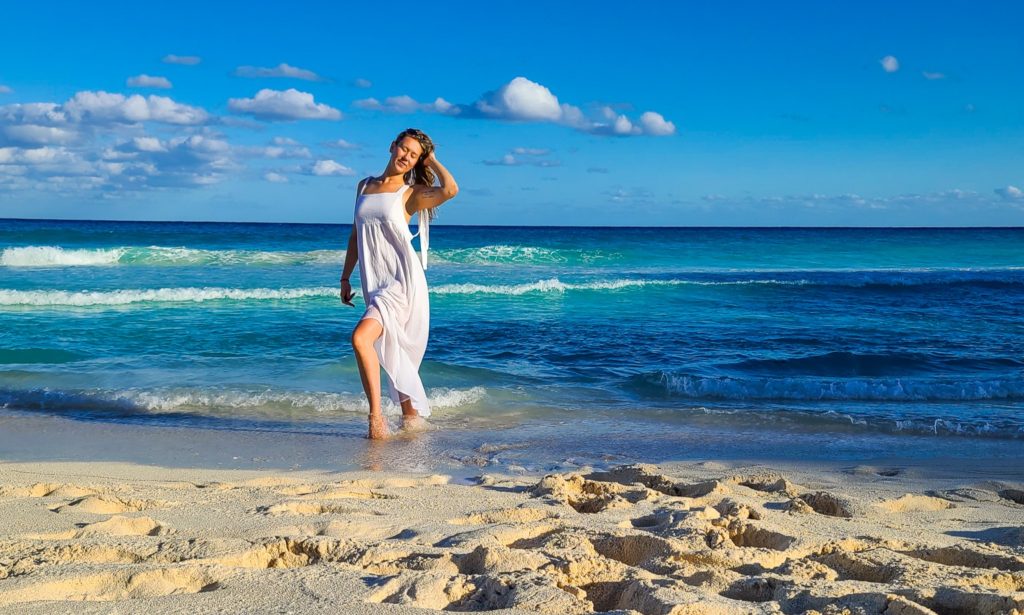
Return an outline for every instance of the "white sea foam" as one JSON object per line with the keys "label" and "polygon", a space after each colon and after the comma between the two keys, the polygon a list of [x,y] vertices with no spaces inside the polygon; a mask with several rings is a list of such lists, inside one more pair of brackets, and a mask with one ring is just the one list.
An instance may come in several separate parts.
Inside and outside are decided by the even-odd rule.
{"label": "white sea foam", "polygon": [[337,289],[329,287],[273,289],[263,288],[245,289],[233,288],[187,288],[127,289],[108,291],[12,290],[0,290],[0,306],[36,306],[40,307],[59,306],[115,306],[142,303],[197,303],[220,300],[246,301],[251,300],[289,300],[314,297],[332,297],[337,295]]}
{"label": "white sea foam", "polygon": [[833,401],[946,401],[1011,400],[1024,398],[1024,383],[1015,378],[1001,378],[956,380],[933,378],[839,378],[826,380],[809,378],[737,378],[722,376],[703,376],[675,373],[657,372],[644,376],[645,382],[661,387],[671,395],[689,399],[750,400]]}
{"label": "white sea foam", "polygon": [[115,266],[126,252],[126,248],[100,249],[65,249],[54,246],[28,246],[5,248],[0,254],[0,266],[11,267],[42,267],[65,266]]}
{"label": "white sea foam", "polygon": [[608,257],[614,257],[614,254],[606,254],[599,251],[590,251],[574,249],[555,249],[536,246],[525,246],[496,244],[469,248],[454,248],[435,250],[432,256],[436,255],[437,259],[442,262],[470,264],[517,264],[530,265],[561,264],[571,262],[588,263]]}
{"label": "white sea foam", "polygon": [[632,287],[655,286],[668,286],[704,283],[682,280],[655,280],[633,279],[604,280],[576,283],[566,283],[555,278],[535,282],[512,285],[484,285],[469,283],[440,285],[431,289],[432,293],[441,295],[452,294],[486,294],[519,295],[530,293],[541,293],[550,292],[563,293],[567,291],[584,290],[615,290]]}
{"label": "white sea foam", "polygon": [[[113,410],[130,413],[141,411],[155,413],[192,412],[233,415],[240,411],[249,411],[268,418],[279,417],[286,413],[305,410],[321,414],[364,413],[368,411],[368,404],[363,394],[310,391],[223,389],[184,388],[180,389],[139,389],[72,391],[30,390],[12,390],[0,391],[0,407],[19,409],[78,410]],[[486,398],[486,389],[477,385],[469,389],[436,388],[428,390],[428,402],[433,409],[452,409],[477,403]],[[384,411],[392,414],[400,412],[400,408],[385,398]]]}
{"label": "white sea foam", "polygon": [[57,246],[6,247],[0,254],[0,266],[13,267],[121,266],[128,265],[170,266],[211,265],[234,266],[257,266],[311,264],[342,264],[346,253],[342,250],[285,251],[231,250],[214,250],[159,246],[139,247],[131,246],[102,249],[67,249]]}

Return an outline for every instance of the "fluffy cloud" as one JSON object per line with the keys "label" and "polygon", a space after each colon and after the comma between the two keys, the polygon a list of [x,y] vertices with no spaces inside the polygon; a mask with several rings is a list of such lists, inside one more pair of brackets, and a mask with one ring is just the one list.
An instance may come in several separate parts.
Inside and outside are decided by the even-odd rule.
{"label": "fluffy cloud", "polygon": [[45,126],[33,124],[0,125],[0,143],[13,144],[26,146],[37,145],[65,144],[74,141],[78,135],[73,129],[51,126]]}
{"label": "fluffy cloud", "polygon": [[261,119],[270,120],[287,120],[310,119],[335,120],[341,119],[342,115],[340,111],[325,104],[316,103],[312,94],[291,88],[283,91],[268,89],[261,89],[254,98],[229,99],[228,105],[230,110],[237,113],[250,114]]}
{"label": "fluffy cloud", "polygon": [[331,159],[325,159],[317,161],[307,169],[307,173],[317,176],[352,176],[356,174],[354,170]]}
{"label": "fluffy cloud", "polygon": [[575,112],[567,105],[563,106],[555,95],[546,87],[523,77],[517,77],[495,91],[487,93],[472,106],[484,116],[515,120],[560,122]]}
{"label": "fluffy cloud", "polygon": [[274,183],[288,183],[289,181],[287,176],[274,172],[267,172],[263,174],[263,179],[269,182]]}
{"label": "fluffy cloud", "polygon": [[139,88],[151,88],[168,89],[172,88],[171,82],[164,77],[158,76],[150,76],[145,74],[141,74],[127,79],[127,86]]}
{"label": "fluffy cloud", "polygon": [[12,93],[12,89],[9,86],[1,85],[0,86],[0,94]]}
{"label": "fluffy cloud", "polygon": [[676,129],[674,124],[665,120],[662,115],[649,111],[642,114],[638,123],[608,106],[599,107],[595,117],[587,117],[579,107],[561,102],[547,87],[523,77],[516,77],[496,91],[487,93],[472,105],[472,109],[480,116],[516,121],[534,121],[559,123],[587,133],[622,136],[635,135],[664,136],[674,134]]}
{"label": "fluffy cloud", "polygon": [[893,73],[899,70],[900,65],[898,59],[892,55],[888,55],[879,60],[879,61],[884,71],[888,73]]}
{"label": "fluffy cloud", "polygon": [[641,115],[639,121],[635,121],[607,106],[600,107],[594,115],[588,116],[577,106],[561,102],[549,88],[519,75],[496,90],[484,94],[476,101],[467,105],[454,105],[439,97],[434,103],[419,103],[407,95],[386,98],[383,103],[375,98],[362,99],[354,103],[358,108],[402,113],[423,112],[432,112],[470,119],[493,119],[520,122],[542,122],[559,124],[592,134],[620,136],[640,135],[663,136],[675,134],[676,126],[659,114],[649,110]]}
{"label": "fluffy cloud", "polygon": [[387,98],[382,102],[375,98],[359,99],[352,104],[361,109],[376,110],[394,113],[408,113],[421,112],[447,114],[457,114],[459,109],[444,99],[439,97],[430,103],[421,103],[406,94]]}
{"label": "fluffy cloud", "polygon": [[162,140],[156,137],[144,136],[121,141],[109,146],[72,149],[65,146],[25,148],[8,147],[0,148],[0,189],[66,192],[80,196],[82,192],[97,191],[105,195],[153,189],[203,186],[220,181],[226,172],[235,168],[230,153],[230,146],[222,140],[197,134]]}
{"label": "fluffy cloud", "polygon": [[178,103],[167,97],[151,95],[145,98],[138,94],[127,97],[116,93],[84,91],[77,93],[62,106],[62,110],[70,118],[77,122],[106,123],[131,123],[150,121],[182,125],[196,125],[204,123],[209,119],[208,114],[200,108]]}
{"label": "fluffy cloud", "polygon": [[165,63],[183,65],[196,65],[201,62],[201,58],[197,56],[180,56],[172,54],[168,54],[161,60]]}
{"label": "fluffy cloud", "polygon": [[292,66],[282,63],[275,67],[269,67],[241,66],[234,71],[235,76],[250,78],[290,78],[313,81],[319,81],[324,80],[313,71]]}
{"label": "fluffy cloud", "polygon": [[352,84],[354,87],[363,88],[363,89],[372,87],[372,82],[366,79],[362,78],[358,78],[353,80]]}
{"label": "fluffy cloud", "polygon": [[66,144],[96,136],[100,132],[115,133],[122,129],[128,130],[141,128],[142,122],[148,121],[183,126],[197,126],[209,121],[209,116],[203,109],[179,103],[167,97],[155,96],[143,97],[139,95],[126,96],[104,92],[83,91],[77,93],[63,104],[43,102],[4,105],[0,106],[0,145],[35,146]]}
{"label": "fluffy cloud", "polygon": [[1024,199],[1024,191],[1018,187],[1013,185],[1008,185],[1002,188],[995,189],[995,193],[1004,199],[1009,200],[1013,200]]}
{"label": "fluffy cloud", "polygon": [[[63,103],[35,102],[0,106],[0,190],[53,191],[71,194],[100,194],[106,196],[142,190],[201,186],[217,182],[237,167],[231,145],[206,128],[211,119],[205,110],[160,96],[125,95],[100,91],[82,91]],[[146,134],[147,124],[173,125],[180,134],[170,138]]]}
{"label": "fluffy cloud", "polygon": [[922,71],[922,75],[925,79],[930,80],[940,80],[945,78],[946,76],[944,73],[938,72]]}
{"label": "fluffy cloud", "polygon": [[665,120],[663,116],[655,112],[649,111],[641,114],[640,120],[644,133],[657,136],[664,136],[673,134],[677,131],[674,123]]}

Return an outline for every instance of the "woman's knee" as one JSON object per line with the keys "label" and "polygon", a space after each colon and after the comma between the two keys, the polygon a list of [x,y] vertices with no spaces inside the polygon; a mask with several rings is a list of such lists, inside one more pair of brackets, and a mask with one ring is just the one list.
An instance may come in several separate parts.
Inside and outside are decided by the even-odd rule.
{"label": "woman's knee", "polygon": [[368,351],[372,349],[375,341],[380,335],[380,324],[371,319],[364,319],[354,330],[351,337],[351,343],[354,349],[358,351]]}

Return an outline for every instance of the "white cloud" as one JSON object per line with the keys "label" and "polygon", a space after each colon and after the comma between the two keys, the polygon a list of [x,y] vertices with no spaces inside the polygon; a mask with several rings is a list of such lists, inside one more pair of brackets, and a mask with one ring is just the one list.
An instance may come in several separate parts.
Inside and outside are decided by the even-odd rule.
{"label": "white cloud", "polygon": [[[488,166],[522,166],[555,167],[560,166],[560,161],[542,158],[550,152],[550,150],[537,148],[528,148],[518,147],[496,160],[483,160],[482,163]],[[527,158],[519,158],[516,156],[526,156]]]}
{"label": "white cloud", "polygon": [[387,98],[382,102],[375,98],[359,99],[352,104],[358,108],[396,113],[410,113],[421,112],[447,114],[458,114],[459,108],[440,97],[429,103],[421,103],[406,94]]}
{"label": "white cloud", "polygon": [[268,146],[240,146],[235,148],[238,153],[243,156],[276,159],[283,159],[294,158],[307,159],[312,158],[312,154],[308,148],[301,146],[289,146],[272,145]]}
{"label": "white cloud", "polygon": [[287,120],[310,119],[335,120],[341,119],[342,115],[340,111],[325,104],[316,103],[312,94],[290,88],[283,91],[268,89],[261,89],[254,98],[229,99],[228,108],[237,113],[247,113],[266,120]]}
{"label": "white cloud", "polygon": [[324,143],[325,146],[340,149],[351,150],[358,149],[362,146],[348,141],[344,139],[338,139]]}
{"label": "white cloud", "polygon": [[225,172],[234,168],[228,144],[221,140],[200,135],[162,139],[145,136],[122,141],[111,147],[73,150],[66,147],[0,148],[0,165],[8,179],[0,181],[0,189],[17,190],[50,191],[80,195],[84,191],[97,191],[105,195],[115,195],[139,190],[204,186],[222,180]]}
{"label": "white cloud", "polygon": [[167,151],[166,145],[157,138],[153,137],[134,137],[131,142],[135,150],[145,152],[163,152]]}
{"label": "white cloud", "polygon": [[547,87],[521,76],[513,79],[495,91],[486,93],[478,100],[470,105],[455,105],[440,97],[431,103],[422,103],[407,95],[388,97],[383,102],[373,97],[357,100],[352,104],[359,109],[399,113],[428,112],[470,118],[486,118],[524,122],[548,122],[560,124],[588,133],[610,135],[641,135],[664,136],[674,134],[676,129],[673,123],[665,120],[661,114],[650,111],[642,113],[639,124],[608,106],[600,107],[595,118],[587,118],[579,107],[561,102]]}
{"label": "white cloud", "polygon": [[362,78],[357,78],[353,80],[352,85],[359,88],[368,88],[372,87],[372,81]]}
{"label": "white cloud", "polygon": [[331,159],[317,160],[309,169],[310,174],[318,176],[352,176],[356,174],[354,170]]}
{"label": "white cloud", "polygon": [[900,65],[898,59],[892,55],[888,55],[879,60],[879,61],[884,71],[888,73],[893,73],[899,70]]}
{"label": "white cloud", "polygon": [[12,89],[9,86],[1,85],[0,86],[0,94],[12,93]]}
{"label": "white cloud", "polygon": [[297,146],[302,145],[294,139],[287,137],[279,137],[274,137],[272,141],[274,145],[283,146]]}
{"label": "white cloud", "polygon": [[144,74],[139,75],[128,78],[127,83],[127,87],[168,89],[172,88],[172,84],[167,78],[159,76],[151,76]]}
{"label": "white cloud", "polygon": [[289,181],[288,177],[282,174],[274,172],[267,172],[263,174],[263,179],[269,182],[274,183],[288,183]]}
{"label": "white cloud", "polygon": [[38,145],[61,144],[73,141],[77,138],[77,134],[74,130],[60,127],[31,124],[21,124],[19,125],[0,125],[0,143],[9,143],[23,145]]}
{"label": "white cloud", "polygon": [[675,133],[676,128],[672,122],[666,121],[662,115],[651,111],[643,113],[638,123],[607,105],[599,107],[593,117],[587,117],[578,106],[561,102],[549,88],[519,75],[495,91],[487,93],[471,105],[464,107],[456,106],[454,110],[465,109],[460,117],[481,117],[513,121],[532,122],[549,122],[564,125],[587,133],[619,136],[636,135],[667,136]]}
{"label": "white cloud", "polygon": [[152,95],[145,98],[137,94],[127,97],[123,95],[105,92],[82,91],[77,93],[62,106],[63,110],[71,118],[79,122],[106,123],[134,123],[144,121],[153,121],[172,124],[187,125],[202,124],[208,120],[208,115],[203,109],[175,102],[170,98]]}
{"label": "white cloud", "polygon": [[944,73],[938,72],[922,71],[922,75],[925,79],[930,80],[940,80],[945,78],[946,76]]}
{"label": "white cloud", "polygon": [[172,54],[168,54],[161,60],[165,63],[184,65],[196,65],[201,62],[201,58],[197,56],[180,56]]}
{"label": "white cloud", "polygon": [[645,133],[656,136],[672,135],[677,131],[674,123],[665,120],[662,115],[651,111],[642,113],[639,119]]}
{"label": "white cloud", "polygon": [[250,78],[292,78],[313,81],[319,81],[324,80],[313,71],[292,66],[282,63],[275,67],[240,66],[234,72],[235,76]]}
{"label": "white cloud", "polygon": [[1024,191],[1018,187],[1013,185],[1008,185],[1004,187],[996,189],[994,192],[1004,199],[1009,200],[1016,200],[1024,198]]}
{"label": "white cloud", "polygon": [[496,91],[486,95],[473,105],[484,115],[506,119],[559,122],[563,119],[563,109],[557,98],[547,87],[520,76],[513,79]]}

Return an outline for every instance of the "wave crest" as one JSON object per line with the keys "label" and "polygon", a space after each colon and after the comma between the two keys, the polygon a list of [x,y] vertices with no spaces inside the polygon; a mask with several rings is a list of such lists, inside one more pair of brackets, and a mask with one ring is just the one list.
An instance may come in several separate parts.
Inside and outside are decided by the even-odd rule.
{"label": "wave crest", "polygon": [[672,397],[697,400],[758,401],[972,401],[995,400],[1024,400],[1024,381],[1018,375],[999,378],[850,378],[823,379],[805,378],[747,378],[724,376],[708,376],[662,371],[639,375],[635,384],[648,391]]}
{"label": "wave crest", "polygon": [[[308,391],[225,389],[185,389],[56,391],[47,389],[13,390],[0,390],[0,408],[57,412],[108,412],[119,415],[180,413],[187,412],[215,415],[221,414],[230,416],[241,410],[248,411],[267,418],[287,418],[296,410],[319,414],[364,413],[370,409],[363,394]],[[452,409],[477,403],[484,399],[487,393],[485,388],[478,386],[467,389],[432,388],[428,390],[428,402],[433,409]],[[400,413],[402,409],[385,398],[384,411],[390,414]]]}
{"label": "wave crest", "polygon": [[163,246],[80,249],[67,249],[57,246],[6,247],[0,254],[0,266],[11,267],[55,267],[139,265],[144,266],[192,266],[209,265],[232,266],[262,266],[316,264],[342,264],[346,253],[342,250],[289,251],[231,250],[213,250]]}

